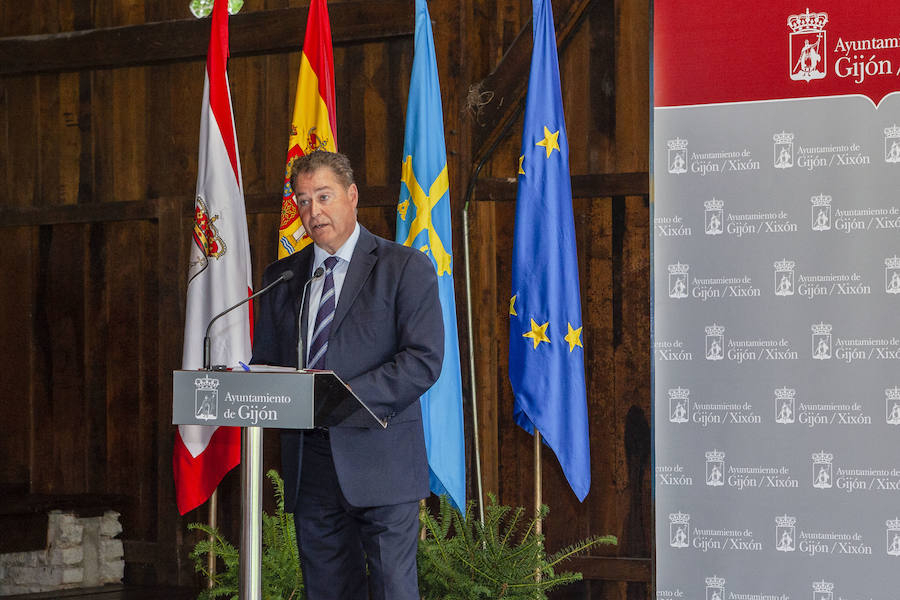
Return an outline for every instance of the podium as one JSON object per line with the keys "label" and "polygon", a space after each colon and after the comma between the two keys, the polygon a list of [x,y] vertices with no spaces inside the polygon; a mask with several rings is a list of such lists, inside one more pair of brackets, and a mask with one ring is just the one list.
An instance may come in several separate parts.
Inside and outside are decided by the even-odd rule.
{"label": "podium", "polygon": [[251,371],[179,370],[173,372],[173,425],[233,426],[242,428],[241,484],[241,508],[242,514],[240,556],[241,567],[240,596],[242,600],[261,600],[262,456],[263,428],[296,429],[311,429],[317,427],[349,426],[386,428],[387,423],[376,416],[335,373],[330,371],[298,370],[275,367],[253,366]]}

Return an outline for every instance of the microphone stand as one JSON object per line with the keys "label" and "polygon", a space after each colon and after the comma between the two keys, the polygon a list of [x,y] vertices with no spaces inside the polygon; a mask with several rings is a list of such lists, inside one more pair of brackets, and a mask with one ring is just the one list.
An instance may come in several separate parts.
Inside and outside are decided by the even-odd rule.
{"label": "microphone stand", "polygon": [[[242,537],[240,567],[242,598],[259,598],[261,594],[261,482],[262,428],[250,427],[242,431],[241,484],[242,494]],[[294,276],[293,271],[287,270],[267,286],[214,316],[209,322],[205,332],[203,347],[203,370],[212,372],[210,330],[215,321]],[[208,587],[213,588],[216,569],[215,538],[210,534],[209,539],[210,549],[208,555]],[[211,529],[217,528],[217,488],[210,495],[208,524]],[[217,366],[216,370],[224,370],[226,366]]]}
{"label": "microphone stand", "polygon": [[290,280],[294,275],[292,271],[285,271],[274,281],[259,291],[251,295],[223,311],[218,314],[211,319],[207,326],[204,338],[203,359],[204,370],[209,371],[213,370],[211,364],[211,339],[209,334],[212,324],[218,319],[253,299],[267,292],[272,288],[281,283]]}

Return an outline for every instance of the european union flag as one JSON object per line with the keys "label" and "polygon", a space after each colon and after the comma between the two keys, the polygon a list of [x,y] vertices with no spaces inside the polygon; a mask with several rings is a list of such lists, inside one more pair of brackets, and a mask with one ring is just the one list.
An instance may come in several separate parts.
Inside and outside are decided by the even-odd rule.
{"label": "european union flag", "polygon": [[456,508],[465,512],[465,454],[462,403],[462,392],[454,290],[449,189],[440,88],[430,18],[425,0],[416,0],[415,48],[407,110],[400,199],[398,210],[396,238],[398,242],[420,249],[431,258],[437,273],[445,336],[444,361],[440,378],[421,400],[430,473],[430,489],[437,494],[447,494]]}
{"label": "european union flag", "polygon": [[586,400],[580,295],[566,132],[563,113],[555,32],[550,0],[533,0],[533,49],[518,173],[518,187],[510,307],[510,335],[509,374],[515,397],[514,416],[517,424],[532,434],[539,429],[545,442],[554,452],[574,493],[582,501],[590,489],[590,455]]}

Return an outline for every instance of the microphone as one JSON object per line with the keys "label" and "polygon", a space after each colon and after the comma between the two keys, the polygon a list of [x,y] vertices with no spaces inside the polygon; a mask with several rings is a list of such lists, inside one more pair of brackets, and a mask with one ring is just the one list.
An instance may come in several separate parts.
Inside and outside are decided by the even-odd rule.
{"label": "microphone", "polygon": [[294,277],[294,272],[286,269],[280,276],[267,286],[216,315],[209,321],[204,338],[203,362],[204,366],[204,370],[212,370],[211,363],[211,341],[209,333],[212,325],[216,320],[249,301],[267,292],[274,287],[281,283],[289,280]]}
{"label": "microphone", "polygon": [[302,327],[300,319],[303,319],[303,310],[309,285],[314,281],[322,277],[325,272],[324,268],[321,266],[315,270],[315,271],[310,279],[304,284],[298,315],[298,368],[305,368],[305,340],[302,339]]}

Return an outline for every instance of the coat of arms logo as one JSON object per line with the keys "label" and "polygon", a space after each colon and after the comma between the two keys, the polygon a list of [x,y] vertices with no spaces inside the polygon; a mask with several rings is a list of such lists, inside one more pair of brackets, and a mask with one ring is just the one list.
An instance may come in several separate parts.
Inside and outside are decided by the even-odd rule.
{"label": "coat of arms logo", "polygon": [[810,12],[808,7],[804,13],[788,16],[787,23],[791,30],[789,35],[790,57],[790,76],[792,80],[809,82],[812,80],[825,78],[827,71],[827,62],[826,57],[827,47],[825,26],[828,22],[828,14],[823,12],[819,13]]}
{"label": "coat of arms logo", "polygon": [[721,235],[724,230],[723,220],[724,218],[724,201],[714,198],[704,202],[704,230],[707,235]]}
{"label": "coat of arms logo", "polygon": [[669,421],[675,423],[687,423],[690,417],[690,389],[680,387],[668,389],[669,407]]}
{"label": "coat of arms logo", "polygon": [[812,334],[812,357],[816,360],[828,360],[832,358],[832,324],[819,323],[811,326]]}
{"label": "coat of arms logo", "polygon": [[220,236],[216,224],[220,215],[211,215],[205,200],[202,196],[198,195],[195,201],[195,209],[193,235],[194,244],[192,245],[189,266],[189,281],[195,277],[207,267],[210,258],[218,259],[226,253],[227,249],[225,242]]}
{"label": "coat of arms logo", "polygon": [[892,126],[884,128],[885,162],[890,163],[900,163],[900,126],[893,124]]}
{"label": "coat of arms logo", "polygon": [[885,292],[889,294],[900,294],[900,257],[896,256],[885,258],[884,262],[885,266]]}
{"label": "coat of arms logo", "polygon": [[833,472],[832,468],[833,454],[825,451],[812,454],[813,466],[813,487],[819,489],[831,489],[833,486]]}
{"label": "coat of arms logo", "polygon": [[794,295],[794,277],[795,261],[783,259],[772,264],[775,270],[775,296],[790,296]]}
{"label": "coat of arms logo", "polygon": [[676,548],[687,548],[690,544],[690,515],[680,511],[677,513],[669,513],[670,527],[670,546]]}
{"label": "coat of arms logo", "polygon": [[706,470],[705,475],[706,485],[714,487],[720,487],[725,485],[725,451],[714,450],[705,452],[706,462]]}
{"label": "coat of arms logo", "polygon": [[205,421],[216,420],[218,417],[218,388],[220,383],[218,379],[214,379],[207,376],[194,379],[195,387],[195,418]]}
{"label": "coat of arms logo", "polygon": [[900,425],[900,387],[896,386],[892,388],[885,388],[886,412],[886,423],[892,425]]}
{"label": "coat of arms logo", "polygon": [[811,229],[814,231],[826,231],[832,229],[831,207],[832,197],[823,193],[818,195],[811,196],[810,200],[811,204]]}
{"label": "coat of arms logo", "polygon": [[307,132],[304,154],[309,154],[316,151],[327,151],[330,140],[319,136],[316,126],[312,126]]}
{"label": "coat of arms logo", "polygon": [[813,588],[813,600],[833,600],[834,583],[823,581],[813,582],[812,586]]}
{"label": "coat of arms logo", "polygon": [[773,135],[773,143],[774,155],[773,160],[774,167],[780,169],[785,169],[793,167],[794,153],[793,141],[795,136],[792,132],[783,131]]}
{"label": "coat of arms logo", "polygon": [[725,327],[714,324],[705,327],[705,356],[707,360],[716,361],[724,359],[724,335]]}
{"label": "coat of arms logo", "polygon": [[668,172],[672,174],[683,174],[687,172],[687,151],[688,141],[680,138],[676,138],[667,141],[668,153]]}
{"label": "coat of arms logo", "polygon": [[776,415],[775,422],[781,424],[790,424],[795,422],[796,407],[795,409],[796,391],[794,388],[783,387],[775,390],[775,405]]}
{"label": "coat of arms logo", "polygon": [[689,265],[678,263],[668,265],[668,281],[669,297],[675,299],[683,299],[688,297],[689,293]]}
{"label": "coat of arms logo", "polygon": [[776,550],[782,552],[790,552],[795,551],[795,543],[796,537],[795,528],[797,520],[794,516],[783,515],[775,518],[776,524]]}
{"label": "coat of arms logo", "polygon": [[714,575],[714,576],[705,578],[706,588],[706,600],[722,600],[725,596],[725,585],[726,581],[724,578]]}
{"label": "coat of arms logo", "polygon": [[886,521],[887,532],[887,542],[886,551],[889,556],[900,556],[900,519],[894,518]]}

